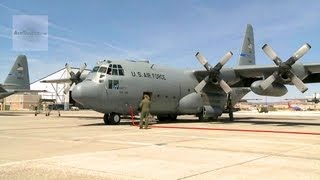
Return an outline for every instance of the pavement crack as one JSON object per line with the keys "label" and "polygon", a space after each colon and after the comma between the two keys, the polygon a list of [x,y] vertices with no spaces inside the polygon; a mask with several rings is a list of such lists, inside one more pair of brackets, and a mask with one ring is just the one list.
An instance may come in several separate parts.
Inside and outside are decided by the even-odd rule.
{"label": "pavement crack", "polygon": [[260,157],[256,158],[246,161],[238,163],[233,164],[226,166],[225,166],[218,168],[210,170],[205,171],[198,173],[187,176],[180,178],[178,178],[178,180],[185,179],[193,177],[204,174],[211,172],[212,172],[228,168],[235,166],[236,166],[252,162],[258,160],[269,157],[269,156],[273,156],[271,155],[267,155]]}

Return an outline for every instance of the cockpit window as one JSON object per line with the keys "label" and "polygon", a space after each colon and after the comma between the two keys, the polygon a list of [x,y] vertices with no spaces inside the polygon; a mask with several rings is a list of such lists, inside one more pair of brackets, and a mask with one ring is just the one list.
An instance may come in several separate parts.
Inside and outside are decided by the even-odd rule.
{"label": "cockpit window", "polygon": [[112,75],[118,75],[118,69],[114,69],[116,68],[112,69]]}
{"label": "cockpit window", "polygon": [[107,74],[117,75],[124,76],[124,71],[121,65],[114,64],[110,64],[107,70]]}
{"label": "cockpit window", "polygon": [[120,76],[124,76],[124,74],[123,69],[119,69],[119,74]]}
{"label": "cockpit window", "polygon": [[100,67],[99,71],[97,72],[106,73],[107,68],[105,67]]}
{"label": "cockpit window", "polygon": [[107,74],[111,75],[111,70],[113,69],[109,67],[107,70]]}
{"label": "cockpit window", "polygon": [[91,72],[97,72],[99,68],[99,66],[95,66],[92,70]]}

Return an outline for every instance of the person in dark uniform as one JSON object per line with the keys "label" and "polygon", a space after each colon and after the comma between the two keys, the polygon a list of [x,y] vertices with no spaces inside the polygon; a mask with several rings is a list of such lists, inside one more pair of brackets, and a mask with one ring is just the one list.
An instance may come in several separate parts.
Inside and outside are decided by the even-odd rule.
{"label": "person in dark uniform", "polygon": [[143,122],[145,119],[145,129],[148,129],[148,123],[149,125],[148,118],[150,110],[150,107],[151,103],[150,98],[149,96],[145,94],[144,97],[139,106],[141,110],[140,120],[139,125],[141,130],[143,127]]}

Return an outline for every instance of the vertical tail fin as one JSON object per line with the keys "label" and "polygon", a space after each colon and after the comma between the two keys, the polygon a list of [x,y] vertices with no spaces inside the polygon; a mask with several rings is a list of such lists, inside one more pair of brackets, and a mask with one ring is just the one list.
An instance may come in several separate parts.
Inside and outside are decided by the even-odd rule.
{"label": "vertical tail fin", "polygon": [[19,55],[16,60],[13,66],[4,83],[4,85],[9,85],[10,88],[8,89],[30,89],[29,75],[28,68],[27,57],[24,55]]}
{"label": "vertical tail fin", "polygon": [[242,47],[240,54],[239,60],[238,63],[239,66],[246,65],[255,65],[255,50],[254,39],[253,28],[251,24],[247,24],[246,29],[244,36]]}

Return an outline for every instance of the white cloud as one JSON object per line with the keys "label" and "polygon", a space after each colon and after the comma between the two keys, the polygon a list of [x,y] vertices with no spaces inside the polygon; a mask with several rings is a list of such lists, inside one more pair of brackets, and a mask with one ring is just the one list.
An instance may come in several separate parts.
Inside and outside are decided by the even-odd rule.
{"label": "white cloud", "polygon": [[95,47],[95,45],[91,43],[83,42],[78,41],[63,37],[56,36],[52,35],[49,35],[49,39],[57,40],[60,41],[71,44],[76,45],[84,46]]}

